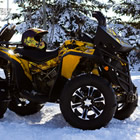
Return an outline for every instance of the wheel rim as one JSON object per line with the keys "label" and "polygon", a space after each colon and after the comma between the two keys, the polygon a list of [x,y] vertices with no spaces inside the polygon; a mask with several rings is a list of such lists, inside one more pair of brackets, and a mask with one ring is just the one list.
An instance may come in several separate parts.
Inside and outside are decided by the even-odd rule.
{"label": "wheel rim", "polygon": [[122,110],[124,108],[125,104],[126,103],[118,103],[117,108],[118,111]]}
{"label": "wheel rim", "polygon": [[71,103],[71,108],[74,114],[79,118],[83,120],[91,120],[99,117],[103,112],[105,104],[105,99],[103,94],[96,88],[92,86],[85,86],[78,88],[72,95],[72,99],[70,105]]}
{"label": "wheel rim", "polygon": [[26,106],[31,103],[29,102],[31,101],[27,101],[29,100],[23,98],[19,98],[18,101],[17,106],[19,107]]}

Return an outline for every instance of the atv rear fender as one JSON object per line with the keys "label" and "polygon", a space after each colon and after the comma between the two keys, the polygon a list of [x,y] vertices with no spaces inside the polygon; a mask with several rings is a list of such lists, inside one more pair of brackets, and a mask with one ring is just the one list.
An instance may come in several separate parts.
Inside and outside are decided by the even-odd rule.
{"label": "atv rear fender", "polygon": [[27,72],[23,67],[21,63],[21,59],[20,61],[14,54],[10,54],[9,50],[10,51],[12,50],[5,48],[1,48],[0,53],[0,59],[5,59],[3,60],[9,61],[11,62],[13,71],[16,79],[16,84],[19,89],[28,89],[32,87],[31,80],[32,80],[32,76],[31,78],[29,74],[27,77]]}

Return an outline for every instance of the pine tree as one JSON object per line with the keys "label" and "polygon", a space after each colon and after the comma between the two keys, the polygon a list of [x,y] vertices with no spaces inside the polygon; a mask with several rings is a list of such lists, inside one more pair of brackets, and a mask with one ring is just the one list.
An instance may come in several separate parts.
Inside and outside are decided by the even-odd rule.
{"label": "pine tree", "polygon": [[[73,34],[73,38],[76,38],[79,33],[80,35],[80,32],[85,32],[90,34],[93,35],[95,34],[95,22],[94,22],[88,17],[91,17],[94,10],[98,8],[99,10],[104,9],[108,9],[109,6],[96,0],[46,0],[46,17],[47,30],[49,31],[48,38],[48,42],[52,45],[53,41],[56,45],[59,41],[61,44],[65,40],[71,38]],[[22,0],[15,0],[19,5],[22,9],[22,13],[24,14],[24,21],[20,27],[19,31],[24,31],[28,28],[34,27],[38,27],[43,28],[43,15],[42,0],[33,1],[33,0]]]}
{"label": "pine tree", "polygon": [[130,18],[130,20],[126,23],[129,24],[138,29],[140,29],[140,1],[138,0],[120,0],[120,2],[113,7],[113,9],[115,12],[116,13],[122,15],[129,16]]}
{"label": "pine tree", "polygon": [[[120,25],[119,31],[122,31],[123,37],[128,40],[129,43],[135,47],[136,51],[135,51],[130,55],[131,59],[131,63],[133,64],[135,62],[140,63],[140,1],[138,0],[120,0],[119,3],[116,3],[115,0],[111,0],[113,4],[113,11],[120,16],[128,16],[129,18],[129,20],[128,21],[124,21],[119,19],[120,20],[114,20],[116,23]],[[137,59],[136,57],[137,55]]]}
{"label": "pine tree", "polygon": [[[112,21],[110,25],[110,27],[114,27],[114,23],[116,26],[116,30],[120,31],[122,32],[122,36],[128,40],[131,45],[140,47],[140,41],[139,36],[140,32],[139,28],[140,24],[140,3],[136,0],[120,0],[120,4],[117,4],[115,0],[108,0],[107,4],[102,3],[97,0],[46,0],[46,14],[47,20],[46,18],[47,29],[49,30],[51,38],[50,40],[56,41],[59,37],[60,38],[59,42],[64,41],[67,37],[64,36],[67,35],[67,31],[74,31],[75,33],[80,30],[86,32],[90,34],[94,34],[94,27],[95,23],[92,22],[89,17],[91,17],[93,11],[99,9],[97,10],[105,9],[103,10],[107,12],[109,11],[107,10],[113,7],[114,12],[122,16],[122,15],[131,16],[131,20],[127,22],[122,21],[120,18],[114,17],[108,18],[108,22]],[[21,24],[23,25],[20,31],[24,31],[28,28],[34,27],[38,27],[43,28],[43,15],[42,0],[35,0],[37,1],[29,0],[15,0],[19,5],[22,9],[21,14],[22,12],[24,16],[24,20],[25,24]],[[52,37],[53,35],[51,34],[56,34],[57,36]],[[60,37],[60,34],[63,34],[63,37]],[[134,29],[137,28],[139,29]]]}
{"label": "pine tree", "polygon": [[[135,52],[130,55],[131,61],[132,62],[136,61],[136,56],[140,57],[140,51],[139,53],[140,43],[140,4],[139,0],[120,0],[119,2],[114,0],[108,0],[108,3],[101,3],[100,1],[96,0],[46,0],[46,21],[47,29],[49,32],[47,36],[47,42],[50,46],[54,47],[54,46],[58,47],[60,43],[61,43],[68,39],[74,38],[76,39],[80,33],[84,32],[89,34],[92,36],[94,36],[96,30],[97,22],[91,20],[92,14],[93,11],[98,10],[102,11],[105,13],[107,19],[108,25],[109,28],[113,28],[117,32],[126,40],[133,46],[136,48],[137,52],[135,54]],[[25,30],[29,28],[36,27],[43,28],[43,0],[15,0],[16,3],[18,3],[20,8],[22,8],[21,14],[17,15],[17,14],[12,17],[14,18],[24,16],[24,20],[23,22],[19,24],[18,28],[20,32],[24,32]],[[129,16],[131,20],[127,21],[123,21],[120,17],[122,16]],[[109,11],[111,8],[114,12],[116,16],[109,17],[110,14]]]}

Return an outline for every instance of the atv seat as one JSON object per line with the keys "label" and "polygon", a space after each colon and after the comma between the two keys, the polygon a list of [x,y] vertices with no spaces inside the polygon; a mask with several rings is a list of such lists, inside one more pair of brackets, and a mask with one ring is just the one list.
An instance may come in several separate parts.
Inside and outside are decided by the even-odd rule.
{"label": "atv seat", "polygon": [[46,50],[48,51],[41,50],[37,48],[33,48],[29,47],[31,48],[17,48],[13,51],[16,53],[19,53],[20,57],[22,57],[22,58],[27,60],[33,62],[40,64],[47,61],[52,59],[58,56],[58,52],[59,48],[58,48],[54,50]]}

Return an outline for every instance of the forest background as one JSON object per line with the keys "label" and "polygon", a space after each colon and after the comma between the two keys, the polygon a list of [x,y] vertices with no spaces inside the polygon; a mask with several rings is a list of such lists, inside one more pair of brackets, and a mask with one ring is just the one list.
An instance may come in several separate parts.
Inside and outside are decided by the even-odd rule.
{"label": "forest background", "polygon": [[80,34],[86,33],[92,37],[95,35],[97,27],[97,22],[92,16],[93,11],[101,11],[105,16],[107,20],[107,27],[112,29],[120,36],[125,40],[129,42],[131,45],[135,47],[135,50],[129,55],[130,61],[132,68],[134,63],[136,64],[140,63],[140,0],[34,0],[14,0],[12,1],[18,5],[15,13],[8,14],[7,18],[11,21],[16,21],[16,28],[18,32],[22,33],[29,28],[40,28],[48,30],[49,32],[45,38],[48,45],[51,49],[58,47],[67,39],[78,39]]}

